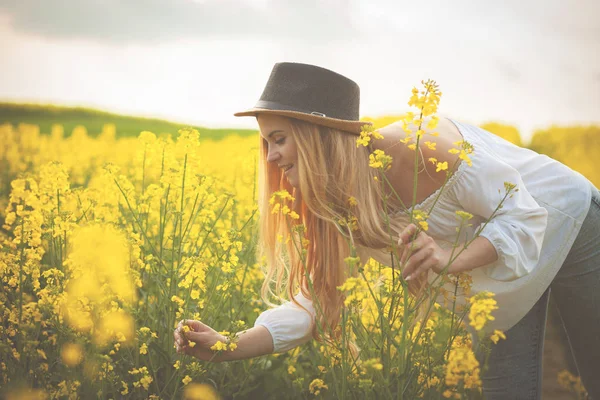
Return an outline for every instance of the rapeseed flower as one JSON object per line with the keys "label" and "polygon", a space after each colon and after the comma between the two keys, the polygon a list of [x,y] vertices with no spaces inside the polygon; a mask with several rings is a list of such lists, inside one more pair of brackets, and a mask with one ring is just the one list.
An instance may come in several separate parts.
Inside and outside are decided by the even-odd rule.
{"label": "rapeseed flower", "polygon": [[310,383],[309,388],[310,393],[315,395],[315,397],[319,395],[321,390],[326,389],[328,389],[328,385],[326,385],[322,379],[316,378]]}
{"label": "rapeseed flower", "polygon": [[498,309],[496,300],[492,298],[494,294],[486,291],[482,291],[469,299],[471,305],[469,315],[470,325],[474,327],[478,331],[482,329],[488,321],[492,321],[496,319],[491,315],[492,311]]}
{"label": "rapeseed flower", "polygon": [[73,367],[81,363],[83,359],[83,350],[80,344],[72,343],[67,343],[62,346],[61,351],[61,358],[64,364],[70,367]]}
{"label": "rapeseed flower", "polygon": [[186,384],[183,397],[184,400],[218,400],[219,396],[211,385],[205,384],[194,383]]}
{"label": "rapeseed flower", "polygon": [[492,342],[496,344],[500,339],[506,339],[506,337],[504,333],[502,331],[498,330],[494,330],[494,332],[490,337],[492,341]]}

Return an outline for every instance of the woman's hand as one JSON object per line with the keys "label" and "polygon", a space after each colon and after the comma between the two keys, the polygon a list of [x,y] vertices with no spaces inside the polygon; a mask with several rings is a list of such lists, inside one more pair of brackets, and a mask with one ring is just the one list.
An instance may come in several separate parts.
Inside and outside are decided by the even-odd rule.
{"label": "woman's hand", "polygon": [[[400,257],[400,262],[403,267],[402,275],[407,281],[415,278],[431,269],[440,274],[450,261],[450,252],[439,247],[435,241],[422,230],[415,236],[418,230],[417,225],[410,223],[400,235],[398,246]],[[449,267],[448,273],[452,272]]]}
{"label": "woman's hand", "polygon": [[199,321],[193,320],[181,320],[174,332],[175,347],[178,353],[182,353],[193,356],[201,360],[208,361],[223,361],[215,357],[216,351],[209,349],[218,341],[226,343],[228,338],[208,326]]}

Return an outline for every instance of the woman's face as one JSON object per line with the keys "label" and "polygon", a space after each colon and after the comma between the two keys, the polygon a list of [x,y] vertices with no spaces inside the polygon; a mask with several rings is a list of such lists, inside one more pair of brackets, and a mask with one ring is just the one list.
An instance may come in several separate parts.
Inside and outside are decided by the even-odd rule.
{"label": "woman's face", "polygon": [[298,188],[299,183],[297,146],[291,133],[289,120],[284,117],[273,115],[259,114],[257,118],[262,138],[266,141],[268,148],[267,162],[272,163],[283,170],[289,182],[293,187]]}

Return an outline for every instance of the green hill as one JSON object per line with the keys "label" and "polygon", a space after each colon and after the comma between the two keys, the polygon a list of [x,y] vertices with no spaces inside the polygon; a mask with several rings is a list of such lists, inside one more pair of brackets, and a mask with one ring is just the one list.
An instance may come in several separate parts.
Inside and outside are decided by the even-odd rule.
{"label": "green hill", "polygon": [[[158,135],[162,133],[171,133],[175,136],[179,129],[190,125],[181,124],[159,119],[128,116],[111,113],[93,109],[78,107],[68,107],[49,105],[6,103],[0,102],[0,124],[7,123],[13,124],[24,123],[39,125],[42,133],[49,133],[53,124],[61,124],[64,128],[65,136],[69,136],[75,126],[80,125],[87,127],[88,135],[95,138],[102,130],[102,126],[107,123],[115,124],[118,137],[137,137],[140,132],[145,130],[150,131]],[[232,133],[244,136],[256,134],[256,130],[240,129],[212,129],[195,126],[191,126],[200,132],[202,138],[220,139]]]}

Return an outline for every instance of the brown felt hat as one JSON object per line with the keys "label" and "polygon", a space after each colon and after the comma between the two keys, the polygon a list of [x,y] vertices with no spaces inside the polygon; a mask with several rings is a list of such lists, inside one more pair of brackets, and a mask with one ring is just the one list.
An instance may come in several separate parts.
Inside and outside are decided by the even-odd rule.
{"label": "brown felt hat", "polygon": [[359,121],[360,90],[358,85],[353,81],[333,71],[321,67],[301,63],[283,62],[275,64],[261,97],[253,108],[242,112],[236,112],[234,116],[256,116],[260,113],[279,115],[294,118],[337,129],[357,134],[361,132],[362,126],[373,124],[366,121]]}

